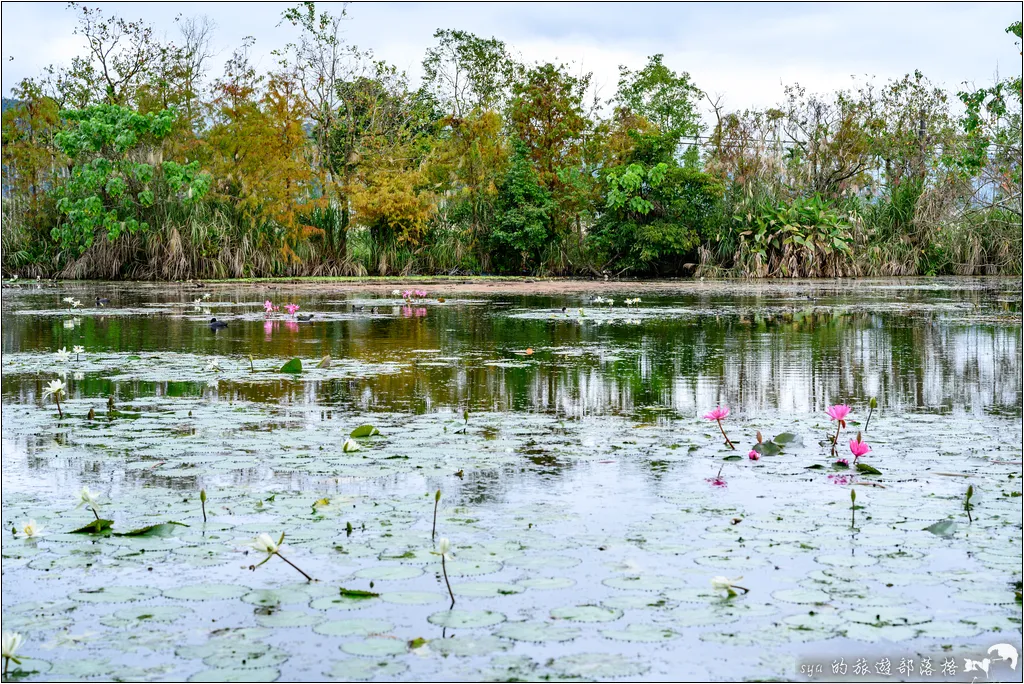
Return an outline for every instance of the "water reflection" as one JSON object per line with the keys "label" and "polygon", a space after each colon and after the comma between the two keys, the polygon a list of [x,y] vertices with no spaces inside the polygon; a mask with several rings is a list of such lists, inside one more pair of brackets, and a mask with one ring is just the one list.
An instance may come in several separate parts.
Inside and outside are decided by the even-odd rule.
{"label": "water reflection", "polygon": [[[228,329],[212,332],[198,316],[175,313],[170,293],[124,294],[117,306],[165,307],[150,315],[82,315],[71,329],[66,315],[17,315],[13,309],[53,308],[52,296],[4,293],[3,352],[45,350],[82,343],[90,353],[140,351],[208,354],[236,360],[300,357],[310,366],[325,355],[372,364],[398,364],[393,371],[371,371],[349,380],[299,381],[282,378],[257,382],[221,380],[209,388],[205,381],[169,379],[165,382],[111,381],[95,373],[70,382],[73,397],[115,395],[120,401],[147,396],[204,396],[233,400],[321,405],[344,410],[423,412],[439,410],[534,411],[574,418],[590,415],[623,414],[655,419],[661,415],[694,414],[715,403],[726,403],[741,412],[814,412],[833,402],[863,402],[873,395],[890,411],[1020,414],[1022,401],[1020,320],[963,319],[964,301],[979,309],[1006,310],[1006,292],[914,292],[906,296],[906,311],[872,305],[872,301],[892,303],[892,295],[866,302],[854,296],[793,301],[792,297],[664,295],[644,298],[644,318],[606,320],[572,315],[582,303],[579,297],[523,297],[395,306],[383,299],[379,309],[316,296],[290,297],[305,312],[320,314],[309,323],[279,313],[264,321],[259,313],[264,294],[238,287],[233,298],[252,306],[205,303],[218,315],[231,321]],[[35,401],[41,395],[43,376],[4,373],[2,388],[4,400]],[[529,311],[557,312],[531,318],[520,315]]]}

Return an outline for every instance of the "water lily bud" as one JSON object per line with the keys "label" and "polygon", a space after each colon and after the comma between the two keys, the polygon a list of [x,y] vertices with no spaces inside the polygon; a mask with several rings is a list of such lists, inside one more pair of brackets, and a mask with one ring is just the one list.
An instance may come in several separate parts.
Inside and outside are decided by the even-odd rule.
{"label": "water lily bud", "polygon": [[855,503],[856,497],[856,493],[854,489],[851,489],[850,495],[851,501],[851,503]]}
{"label": "water lily bud", "polygon": [[437,490],[435,496],[435,502],[439,502],[439,501],[441,497],[441,490]]}
{"label": "water lily bud", "polygon": [[201,502],[205,504],[207,500],[207,496],[205,490],[206,489],[201,489],[200,494],[200,498]]}
{"label": "water lily bud", "polygon": [[871,397],[869,404],[870,409],[876,409],[878,404],[877,405],[877,400],[875,397]]}
{"label": "water lily bud", "polygon": [[762,443],[763,441],[762,432],[758,431],[757,430],[756,437],[758,444]]}

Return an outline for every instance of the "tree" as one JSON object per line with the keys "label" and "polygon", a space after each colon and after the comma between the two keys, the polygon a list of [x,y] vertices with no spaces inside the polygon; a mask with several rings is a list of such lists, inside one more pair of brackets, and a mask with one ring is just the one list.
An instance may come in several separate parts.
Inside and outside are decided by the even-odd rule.
{"label": "tree", "polygon": [[682,138],[697,136],[701,130],[700,116],[696,108],[696,100],[703,94],[692,82],[688,73],[684,72],[677,74],[663,64],[663,55],[657,54],[650,57],[647,65],[639,71],[632,72],[624,66],[619,67],[620,74],[617,91],[614,102],[621,118],[630,113],[640,117],[654,125],[666,140],[666,145],[674,155]]}
{"label": "tree", "polygon": [[210,184],[210,175],[200,171],[198,161],[183,165],[169,161],[161,161],[160,143],[170,132],[177,113],[172,109],[142,114],[118,105],[105,104],[79,110],[61,112],[61,116],[68,121],[68,128],[56,134],[56,142],[62,153],[73,161],[70,178],[55,190],[58,209],[65,217],[52,231],[52,237],[71,258],[79,256],[91,247],[98,232],[104,232],[111,243],[121,236],[150,228],[146,218],[157,205],[167,201],[196,202],[205,194]]}
{"label": "tree", "polygon": [[554,205],[550,192],[545,188],[531,162],[529,149],[521,140],[513,140],[513,151],[508,170],[498,189],[495,225],[490,237],[493,253],[493,263],[499,272],[530,272],[539,268],[542,251],[553,236],[550,219]]}
{"label": "tree", "polygon": [[419,246],[435,203],[426,174],[425,161],[431,150],[436,130],[437,116],[434,99],[422,89],[410,90],[406,75],[390,65],[378,61],[373,77],[361,77],[342,84],[344,108],[335,128],[332,149],[344,156],[347,181],[344,190],[350,196],[356,221],[369,230],[373,247],[373,270],[384,275],[394,267],[398,249],[414,249]]}
{"label": "tree", "polygon": [[54,138],[60,126],[59,109],[55,101],[43,93],[41,84],[32,79],[24,79],[13,89],[14,103],[2,113],[4,182],[14,196],[28,198],[28,212],[31,224],[36,222],[46,192],[60,176],[61,166],[64,161],[55,144]]}
{"label": "tree", "polygon": [[665,275],[679,272],[687,258],[692,255],[700,241],[714,232],[721,217],[722,186],[706,173],[681,167],[673,161],[643,162],[643,155],[637,155],[636,161],[607,169],[603,176],[606,200],[605,208],[590,236],[591,243],[607,266],[622,272]]}
{"label": "tree", "polygon": [[437,45],[427,49],[423,64],[425,86],[434,94],[443,107],[448,108],[452,119],[457,120],[476,110],[500,109],[508,93],[508,88],[514,77],[516,67],[508,55],[505,43],[494,38],[485,39],[461,30],[438,29],[434,35]]}
{"label": "tree", "polygon": [[225,76],[214,84],[214,123],[207,137],[211,155],[211,166],[217,179],[216,194],[230,203],[262,243],[269,242],[279,251],[286,263],[298,263],[298,246],[313,233],[299,220],[309,194],[310,170],[306,158],[307,138],[304,128],[306,109],[297,84],[290,73],[272,73],[265,79],[257,74],[248,57],[248,41],[227,61]]}
{"label": "tree", "polygon": [[[983,185],[992,190],[992,205],[1020,216],[1022,212],[1022,120],[1022,105],[1024,101],[1024,80],[1018,76],[1000,80],[991,87],[959,92],[958,96],[966,110],[959,123],[966,135],[966,143],[958,160],[967,173],[984,175]],[[1022,22],[1017,21],[1006,28],[1006,33],[1016,36],[1018,46],[1022,38]]]}
{"label": "tree", "polygon": [[152,35],[152,28],[140,21],[128,21],[118,17],[105,17],[99,8],[91,8],[70,2],[68,6],[79,11],[79,25],[74,31],[85,38],[89,50],[88,65],[78,62],[76,71],[82,79],[95,79],[103,92],[105,101],[112,104],[126,105],[132,102],[137,88],[146,78],[151,68],[159,60],[160,50]]}

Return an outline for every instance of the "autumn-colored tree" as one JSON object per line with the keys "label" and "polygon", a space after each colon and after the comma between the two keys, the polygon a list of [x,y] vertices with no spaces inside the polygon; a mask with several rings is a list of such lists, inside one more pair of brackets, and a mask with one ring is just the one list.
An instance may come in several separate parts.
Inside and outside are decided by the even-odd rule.
{"label": "autumn-colored tree", "polygon": [[[257,74],[248,59],[248,42],[229,59],[224,77],[215,83],[213,124],[207,138],[212,153],[210,163],[216,179],[216,194],[232,204],[262,242],[274,244],[287,264],[300,262],[296,248],[315,231],[300,223],[299,216],[309,195],[310,168],[306,158],[307,142],[304,125],[306,111],[295,81],[286,73],[275,73],[265,79]],[[278,228],[285,232],[278,240]]]}

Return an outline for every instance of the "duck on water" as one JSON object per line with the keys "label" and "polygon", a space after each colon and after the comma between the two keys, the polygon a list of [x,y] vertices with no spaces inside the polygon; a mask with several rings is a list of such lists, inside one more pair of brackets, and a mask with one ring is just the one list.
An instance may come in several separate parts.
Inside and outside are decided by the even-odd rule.
{"label": "duck on water", "polygon": [[209,327],[212,329],[219,329],[228,327],[227,323],[223,321],[219,321],[215,318],[211,318],[209,322]]}

